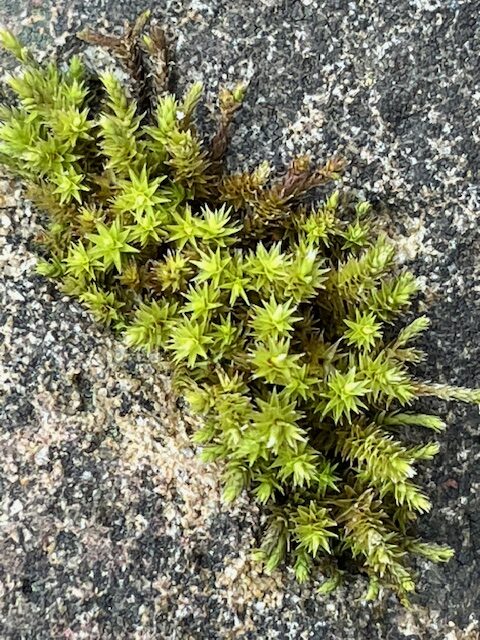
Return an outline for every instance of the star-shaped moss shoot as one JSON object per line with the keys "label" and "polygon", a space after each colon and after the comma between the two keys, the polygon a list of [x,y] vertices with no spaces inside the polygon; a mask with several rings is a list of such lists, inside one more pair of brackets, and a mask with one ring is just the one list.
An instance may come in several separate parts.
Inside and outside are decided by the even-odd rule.
{"label": "star-shaped moss shoot", "polygon": [[130,229],[122,227],[120,220],[116,219],[108,226],[102,223],[96,225],[97,233],[91,233],[86,236],[92,245],[89,252],[92,258],[99,260],[102,264],[105,271],[114,265],[118,273],[122,273],[122,257],[126,254],[135,253],[139,251],[138,249],[128,243],[131,233]]}

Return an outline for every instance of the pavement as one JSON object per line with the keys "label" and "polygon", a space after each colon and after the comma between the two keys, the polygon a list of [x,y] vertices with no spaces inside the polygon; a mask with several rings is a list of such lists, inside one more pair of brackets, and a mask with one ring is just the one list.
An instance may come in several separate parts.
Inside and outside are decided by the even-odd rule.
{"label": "pavement", "polygon": [[[451,544],[457,553],[449,565],[418,564],[418,593],[410,610],[405,610],[387,593],[377,603],[363,604],[364,580],[354,575],[329,599],[318,596],[315,583],[300,588],[286,570],[267,577],[248,559],[262,521],[261,512],[244,497],[231,509],[221,504],[217,467],[202,465],[188,441],[195,422],[170,390],[168,374],[160,358],[129,352],[79,306],[34,272],[37,216],[14,181],[0,178],[0,584],[0,640],[294,639],[307,640],[477,640],[480,636],[480,424],[478,408],[435,402],[423,405],[445,415],[450,428],[440,436],[441,453],[419,478],[435,506],[419,523],[424,538]],[[433,322],[422,344],[428,355],[419,372],[425,379],[480,387],[479,341],[480,241],[479,175],[480,171],[480,2],[455,0],[294,0],[178,1],[74,0],[68,3],[43,0],[0,0],[0,21],[15,30],[42,55],[60,54],[77,47],[73,33],[88,25],[109,30],[148,7],[170,29],[178,90],[197,79],[205,81],[207,106],[202,116],[208,122],[218,85],[243,79],[250,83],[245,104],[238,117],[229,157],[230,167],[243,168],[267,158],[281,168],[293,153],[309,152],[320,161],[338,151],[350,162],[343,184],[374,200],[381,226],[387,226],[396,239],[401,258],[424,282],[420,305]]]}

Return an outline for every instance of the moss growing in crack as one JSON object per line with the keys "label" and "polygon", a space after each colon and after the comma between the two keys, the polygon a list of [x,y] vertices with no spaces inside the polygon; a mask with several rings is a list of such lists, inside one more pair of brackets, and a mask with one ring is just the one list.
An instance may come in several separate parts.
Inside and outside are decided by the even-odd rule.
{"label": "moss growing in crack", "polygon": [[296,158],[284,176],[275,179],[267,162],[242,174],[227,174],[222,165],[230,123],[243,98],[243,87],[220,92],[220,127],[208,144],[202,141],[195,128],[195,108],[201,96],[201,86],[195,83],[181,100],[165,90],[168,66],[163,34],[157,27],[143,37],[144,15],[119,38],[83,33],[88,41],[107,47],[123,61],[133,81],[131,95],[114,73],[88,74],[77,56],[62,70],[52,63],[41,67],[9,31],[1,34],[2,43],[21,63],[22,71],[7,81],[17,98],[15,106],[3,106],[0,115],[0,162],[25,182],[30,197],[47,216],[39,273],[57,279],[62,290],[80,299],[98,320],[118,330],[130,347],[164,351],[170,362],[176,389],[205,420],[193,437],[205,459],[223,462],[224,499],[231,501],[246,489],[270,516],[256,555],[269,572],[286,561],[300,582],[321,571],[327,578],[319,591],[326,593],[339,583],[338,557],[349,557],[371,579],[367,597],[375,597],[381,584],[392,588],[405,603],[415,586],[409,558],[417,554],[438,562],[451,558],[450,548],[417,540],[412,529],[417,517],[431,508],[430,500],[414,482],[417,466],[439,452],[436,441],[413,447],[402,439],[402,428],[410,424],[438,433],[446,425],[436,416],[415,413],[412,403],[422,395],[479,403],[480,391],[417,382],[411,368],[423,358],[413,342],[429,325],[423,316],[405,325],[404,315],[418,289],[413,274],[396,269],[394,245],[385,236],[376,234],[368,202],[355,203],[335,190],[322,202],[306,205],[304,195],[313,188],[336,180],[343,166],[338,159],[313,168],[306,158]]}

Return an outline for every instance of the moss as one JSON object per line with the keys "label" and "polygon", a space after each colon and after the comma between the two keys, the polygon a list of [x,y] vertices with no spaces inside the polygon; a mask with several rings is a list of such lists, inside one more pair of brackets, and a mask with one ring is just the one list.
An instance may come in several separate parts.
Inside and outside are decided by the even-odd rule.
{"label": "moss", "polygon": [[421,383],[411,372],[423,355],[412,343],[429,325],[423,316],[405,325],[404,315],[417,291],[414,275],[396,268],[394,244],[375,232],[371,207],[332,190],[324,202],[307,203],[305,193],[337,179],[344,163],[334,158],[318,169],[305,158],[295,158],[285,175],[276,178],[267,162],[243,174],[227,174],[222,164],[230,123],[243,98],[242,86],[220,92],[220,128],[206,145],[195,130],[195,108],[201,97],[201,86],[195,83],[181,100],[166,90],[168,64],[163,34],[156,26],[144,37],[145,15],[119,38],[83,33],[85,39],[107,47],[120,57],[132,79],[132,96],[113,73],[87,74],[79,58],[73,57],[65,71],[50,63],[41,67],[9,31],[1,34],[3,46],[19,59],[22,69],[8,81],[17,99],[16,106],[1,108],[0,161],[23,180],[32,199],[47,215],[39,273],[56,279],[63,291],[80,299],[98,320],[112,326],[131,347],[165,351],[177,390],[205,420],[194,436],[205,459],[223,461],[224,498],[230,502],[246,489],[268,512],[269,522],[255,556],[271,571],[284,562],[291,563],[300,582],[319,570],[327,577],[320,591],[326,593],[340,582],[337,558],[347,556],[371,579],[367,597],[375,597],[381,584],[392,588],[404,602],[415,586],[409,559],[413,553],[440,562],[452,557],[451,549],[418,541],[412,528],[418,516],[432,508],[429,499],[413,481],[418,464],[431,459],[439,450],[435,441],[417,447],[404,442],[401,429],[409,424],[438,433],[446,426],[438,417],[415,413],[412,403],[422,394],[479,403],[480,391]]}

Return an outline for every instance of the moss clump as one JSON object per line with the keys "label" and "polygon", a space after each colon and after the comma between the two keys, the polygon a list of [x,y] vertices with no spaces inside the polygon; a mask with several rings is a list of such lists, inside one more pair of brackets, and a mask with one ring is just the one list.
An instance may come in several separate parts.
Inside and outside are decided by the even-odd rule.
{"label": "moss clump", "polygon": [[431,395],[480,403],[480,392],[418,382],[409,370],[423,355],[412,343],[429,325],[424,315],[407,324],[401,320],[418,288],[413,274],[395,268],[395,249],[385,236],[376,234],[368,202],[353,202],[335,191],[323,202],[308,206],[302,198],[308,190],[336,179],[342,166],[336,159],[314,169],[305,158],[296,158],[284,176],[273,180],[267,162],[244,174],[225,174],[221,161],[226,145],[229,124],[242,99],[243,87],[220,92],[221,126],[208,145],[203,144],[193,124],[202,86],[194,84],[181,101],[165,90],[167,68],[163,34],[158,28],[142,38],[143,17],[120,38],[83,34],[92,42],[105,45],[122,58],[133,80],[131,96],[113,73],[89,74],[76,56],[63,71],[54,64],[40,66],[9,32],[2,33],[3,45],[20,60],[22,71],[8,80],[18,106],[1,108],[0,161],[27,184],[29,195],[49,217],[41,240],[45,257],[38,266],[40,273],[57,279],[63,291],[79,298],[98,320],[114,327],[132,347],[163,350],[170,360],[176,387],[205,422],[193,437],[206,460],[222,460],[225,500],[232,501],[245,489],[266,508],[270,520],[256,554],[270,572],[286,560],[301,582],[320,569],[328,578],[320,591],[325,593],[338,582],[337,557],[351,558],[370,578],[369,598],[383,585],[390,586],[405,601],[415,586],[408,560],[413,553],[441,562],[451,557],[451,549],[419,541],[411,531],[415,519],[432,507],[428,498],[413,481],[418,463],[431,459],[439,450],[436,441],[415,447],[402,441],[402,428],[409,424],[439,432],[446,426],[438,417],[416,413],[409,408],[418,396]]}

